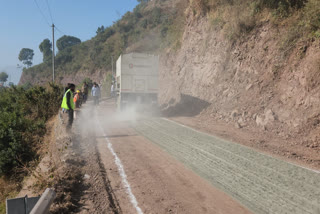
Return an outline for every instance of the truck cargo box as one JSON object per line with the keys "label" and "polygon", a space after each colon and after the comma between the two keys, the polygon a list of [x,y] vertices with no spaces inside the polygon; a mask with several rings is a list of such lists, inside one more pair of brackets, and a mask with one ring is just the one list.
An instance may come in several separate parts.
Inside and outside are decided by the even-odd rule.
{"label": "truck cargo box", "polygon": [[121,55],[117,61],[116,66],[116,76],[118,96],[118,107],[122,108],[131,104],[144,104],[144,105],[157,103],[158,87],[158,81],[159,57],[154,55],[139,53],[130,53]]}

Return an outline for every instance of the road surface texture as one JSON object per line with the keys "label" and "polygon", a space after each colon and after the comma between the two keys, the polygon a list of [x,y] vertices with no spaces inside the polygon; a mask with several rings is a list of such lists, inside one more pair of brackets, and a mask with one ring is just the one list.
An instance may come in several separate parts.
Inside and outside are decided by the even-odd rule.
{"label": "road surface texture", "polygon": [[316,214],[320,213],[320,175],[316,172],[290,164],[280,160],[264,155],[246,147],[202,133],[164,118],[145,117],[139,117],[132,111],[117,113],[113,102],[107,101],[94,108],[90,102],[84,106],[76,117],[75,130],[78,135],[75,142],[81,149],[78,157],[85,159],[82,169],[82,174],[84,186],[79,188],[79,209],[75,209],[72,213],[157,213],[181,213],[185,214],[204,213],[242,214],[249,213],[278,213],[303,214],[307,213]]}
{"label": "road surface texture", "polygon": [[171,121],[158,118],[140,120],[131,124],[139,133],[162,148],[186,166],[202,177],[208,180],[213,186],[217,187],[232,196],[255,213],[289,213],[293,214],[312,213],[310,214],[320,213],[320,174],[316,172],[284,162],[280,160],[264,155],[246,147],[205,134]]}
{"label": "road surface texture", "polygon": [[112,189],[111,203],[117,204],[117,209],[112,213],[157,213],[161,214],[168,213],[181,213],[185,214],[204,213],[227,213],[232,214],[236,213],[243,214],[251,213],[250,211],[222,191],[214,187],[207,181],[188,169],[181,163],[172,157],[158,146],[136,132],[130,125],[136,118],[132,117],[130,112],[128,115],[117,115],[114,111],[114,106],[109,103],[103,103],[93,111],[93,116],[86,120],[95,131],[96,132],[97,150],[99,153],[99,161],[103,167],[104,175]]}

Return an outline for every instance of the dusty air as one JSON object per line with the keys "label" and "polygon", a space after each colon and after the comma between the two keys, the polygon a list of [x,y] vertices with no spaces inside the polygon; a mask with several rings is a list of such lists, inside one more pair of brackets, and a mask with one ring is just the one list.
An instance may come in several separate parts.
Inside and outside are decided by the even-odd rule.
{"label": "dusty air", "polygon": [[41,213],[158,214],[320,214],[320,54],[319,50],[320,28],[320,0],[198,0],[76,1],[70,1],[34,0],[16,3],[9,1],[2,3],[0,10],[0,79],[0,214]]}

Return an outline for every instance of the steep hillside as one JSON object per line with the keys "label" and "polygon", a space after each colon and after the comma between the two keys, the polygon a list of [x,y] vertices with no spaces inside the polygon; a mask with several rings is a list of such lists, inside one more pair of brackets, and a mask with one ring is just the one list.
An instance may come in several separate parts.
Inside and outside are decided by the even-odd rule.
{"label": "steep hillside", "polygon": [[[282,140],[287,146],[283,144],[283,155],[294,156],[303,159],[309,154],[310,160],[319,167],[320,137],[320,98],[320,63],[319,41],[320,35],[320,2],[316,0],[205,0],[155,0],[138,5],[135,10],[124,15],[122,19],[91,40],[70,48],[68,53],[58,53],[57,62],[58,80],[64,84],[71,81],[78,83],[85,77],[90,76],[96,81],[104,78],[111,67],[111,54],[116,58],[122,53],[134,51],[158,53],[161,57],[160,74],[160,92],[159,101],[164,112],[170,116],[197,116],[204,124],[216,121],[222,123],[227,127],[232,127],[264,136]],[[41,84],[51,79],[50,65],[42,64],[24,71],[20,83],[32,82]],[[253,139],[253,141],[265,142],[263,140]],[[305,151],[300,153],[294,151]]]}
{"label": "steep hillside", "polygon": [[[310,1],[305,6],[289,8],[287,12],[267,7],[260,8],[258,13],[247,0],[231,4],[225,3],[217,6],[212,10],[206,5],[202,5],[203,1],[191,1],[192,6],[187,11],[187,21],[181,44],[181,48],[177,51],[168,51],[162,54],[161,73],[161,92],[160,101],[167,114],[174,116],[193,116],[198,114],[199,124],[213,124],[217,121],[229,127],[257,133],[262,138],[251,138],[255,143],[264,142],[266,135],[268,141],[275,141],[282,140],[282,145],[265,144],[260,147],[283,147],[281,152],[286,156],[294,156],[299,159],[307,159],[316,165],[320,165],[319,155],[320,149],[320,109],[320,90],[319,83],[320,79],[319,22],[314,21],[316,17],[320,18],[320,4],[316,1]],[[200,8],[201,13],[196,13],[194,8]]]}

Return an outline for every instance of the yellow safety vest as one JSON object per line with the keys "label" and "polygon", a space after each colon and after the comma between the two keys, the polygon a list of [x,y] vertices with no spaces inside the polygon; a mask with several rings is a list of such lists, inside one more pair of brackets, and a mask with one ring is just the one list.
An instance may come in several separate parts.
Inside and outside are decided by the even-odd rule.
{"label": "yellow safety vest", "polygon": [[69,108],[67,104],[67,93],[69,92],[71,93],[70,100],[70,105],[73,111],[75,107],[73,99],[73,94],[71,90],[69,88],[65,93],[62,101],[61,108],[63,108],[69,110]]}

